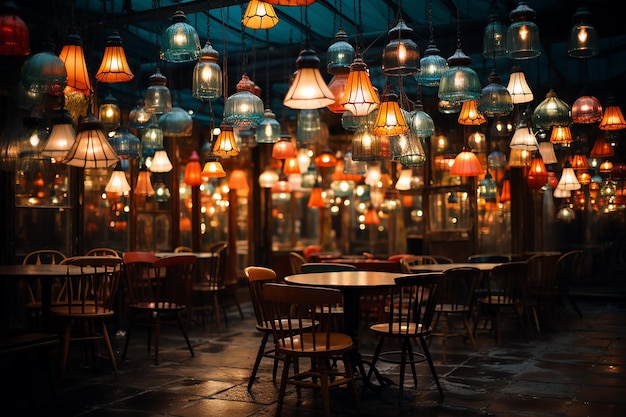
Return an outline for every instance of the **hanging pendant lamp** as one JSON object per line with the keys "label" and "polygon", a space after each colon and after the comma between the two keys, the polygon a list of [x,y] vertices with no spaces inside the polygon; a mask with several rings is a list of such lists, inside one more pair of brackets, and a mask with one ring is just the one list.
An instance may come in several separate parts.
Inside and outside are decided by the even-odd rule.
{"label": "hanging pendant lamp", "polygon": [[450,175],[467,177],[470,176],[475,176],[482,175],[483,171],[482,167],[478,158],[471,150],[468,146],[464,146],[462,151],[456,156],[449,172]]}
{"label": "hanging pendant lamp", "polygon": [[64,63],[67,75],[67,84],[64,93],[76,92],[84,95],[89,96],[93,90],[88,72],[81,38],[76,30],[72,30],[67,37],[59,55],[59,59]]}
{"label": "hanging pendant lamp", "polygon": [[245,27],[256,30],[261,29],[269,29],[277,25],[279,21],[279,19],[272,4],[265,1],[255,0],[250,0],[242,18],[242,23]]}
{"label": "hanging pendant lamp", "polygon": [[539,31],[538,27],[534,22],[537,12],[528,6],[526,1],[520,1],[517,7],[510,12],[509,17],[512,22],[507,31],[507,49],[508,57],[512,59],[530,59],[538,57],[541,53],[540,44]]}
{"label": "hanging pendant lamp", "polygon": [[263,121],[264,115],[264,107],[263,102],[258,96],[253,93],[254,84],[247,75],[244,74],[236,86],[236,93],[228,97],[224,105],[224,123],[235,128],[248,128],[255,127]]}
{"label": "hanging pendant lamp", "polygon": [[164,60],[170,62],[187,62],[197,60],[201,52],[201,47],[199,37],[194,27],[186,23],[187,19],[183,10],[176,10],[172,19],[174,23],[167,28],[161,35],[162,55]]}
{"label": "hanging pendant lamp", "polygon": [[584,95],[576,99],[572,105],[571,111],[573,123],[582,124],[592,124],[601,121],[602,117],[602,106],[598,99],[593,96],[588,95]]}
{"label": "hanging pendant lamp", "polygon": [[60,160],[62,160],[74,143],[76,136],[71,116],[67,109],[56,110],[53,120],[53,126],[47,140],[41,155]]}
{"label": "hanging pendant lamp", "polygon": [[322,77],[319,68],[320,61],[313,49],[309,48],[305,48],[300,53],[296,63],[297,69],[293,80],[283,101],[284,106],[294,109],[316,109],[325,107],[335,102],[335,97]]}
{"label": "hanging pendant lamp", "polygon": [[264,118],[262,122],[257,126],[256,131],[256,143],[273,143],[277,142],[280,138],[281,131],[281,127],[280,123],[276,119],[276,115],[268,108],[266,108],[264,114]]}
{"label": "hanging pendant lamp", "polygon": [[223,76],[221,67],[218,64],[219,54],[212,46],[208,39],[200,52],[198,63],[194,66],[192,82],[192,95],[197,99],[204,101],[216,98],[221,97],[223,92]]}
{"label": "hanging pendant lamp", "polygon": [[441,56],[441,52],[437,47],[434,40],[433,24],[432,19],[432,0],[429,0],[429,38],[428,45],[424,52],[423,56],[420,60],[420,71],[414,75],[414,77],[418,83],[426,87],[438,87],[441,78],[448,69],[448,64],[446,59]]}
{"label": "hanging pendant lamp", "polygon": [[380,99],[372,84],[365,62],[358,56],[350,66],[350,70],[344,95],[341,101],[347,111],[349,111],[356,116],[365,116],[369,114],[380,106]]}
{"label": "hanging pendant lamp", "polygon": [[61,96],[67,84],[67,73],[64,62],[53,53],[54,45],[50,43],[46,43],[44,51],[28,57],[24,62],[21,69],[20,76],[21,82],[26,92],[32,94],[44,94],[52,96]]}
{"label": "hanging pendant lamp", "polygon": [[410,131],[414,133],[417,137],[422,138],[426,138],[431,136],[434,134],[435,128],[434,122],[432,118],[429,114],[424,111],[423,105],[419,99],[414,106],[413,110],[409,114],[409,118],[408,123]]}
{"label": "hanging pendant lamp", "polygon": [[158,65],[155,73],[149,77],[144,103],[145,110],[156,115],[160,115],[168,112],[172,110],[172,100],[171,93],[167,85],[167,79],[161,72],[161,71]]}
{"label": "hanging pendant lamp", "polygon": [[477,74],[473,69],[469,67],[472,59],[461,50],[459,42],[456,52],[451,56],[447,60],[449,68],[441,78],[438,91],[438,99],[454,102],[462,102],[479,98],[481,94],[481,84]]}
{"label": "hanging pendant lamp", "polygon": [[220,125],[220,132],[217,137],[214,144],[212,153],[217,156],[235,156],[239,154],[239,149],[237,145],[233,127],[225,124]]}
{"label": "hanging pendant lamp", "polygon": [[327,67],[327,73],[334,74],[345,73],[349,72],[349,68],[354,59],[355,51],[353,46],[348,41],[348,36],[341,26],[335,35],[332,43],[326,51]]}
{"label": "hanging pendant lamp", "polygon": [[16,5],[11,1],[4,1],[0,9],[0,56],[28,56],[30,53],[30,35],[28,27],[24,21],[20,17],[20,12]]}
{"label": "hanging pendant lamp", "polygon": [[483,56],[487,59],[498,59],[507,57],[506,48],[506,42],[507,26],[503,22],[495,7],[492,6],[496,3],[492,2],[491,12],[488,19],[488,23],[483,32]]}
{"label": "hanging pendant lamp", "polygon": [[145,164],[140,168],[136,184],[134,190],[135,195],[148,196],[152,196],[156,193],[152,185],[150,177],[150,172]]}
{"label": "hanging pendant lamp", "polygon": [[593,146],[590,152],[590,158],[609,158],[614,156],[615,152],[613,148],[610,144],[606,139],[605,135],[601,134],[595,141]]}
{"label": "hanging pendant lamp", "polygon": [[405,119],[405,117],[399,105],[399,98],[393,91],[389,91],[383,96],[372,131],[376,135],[387,136],[404,134],[408,132],[409,128]]}
{"label": "hanging pendant lamp", "polygon": [[127,128],[122,125],[114,132],[113,136],[109,138],[109,142],[117,155],[122,159],[133,159],[139,156],[141,143],[138,137],[129,132]]}
{"label": "hanging pendant lamp", "polygon": [[89,114],[78,124],[75,142],[69,150],[62,162],[67,165],[83,168],[104,168],[112,166],[118,162],[120,158],[115,152],[104,134],[104,126],[93,114]]}
{"label": "hanging pendant lamp", "polygon": [[555,126],[569,126],[572,122],[572,118],[570,106],[558,97],[554,90],[550,89],[546,95],[546,98],[534,109],[532,116],[533,126],[539,129],[549,129]]}
{"label": "hanging pendant lamp", "polygon": [[127,61],[121,38],[117,32],[113,32],[107,39],[106,46],[101,64],[95,76],[98,81],[108,83],[129,82],[134,76]]}
{"label": "hanging pendant lamp", "polygon": [[599,129],[604,130],[621,130],[626,128],[626,120],[625,120],[620,107],[617,100],[614,96],[610,96],[607,100],[607,105],[604,111],[602,119],[599,126]]}
{"label": "hanging pendant lamp", "polygon": [[530,102],[535,98],[526,80],[525,75],[522,69],[519,65],[514,65],[511,70],[509,81],[507,89],[511,96],[513,104],[518,104]]}
{"label": "hanging pendant lamp", "polygon": [[193,123],[193,119],[189,113],[180,107],[174,106],[169,112],[165,113],[158,118],[158,123],[162,130],[164,135],[170,137],[188,137],[192,135]]}
{"label": "hanging pendant lamp", "polygon": [[374,134],[371,127],[367,126],[360,126],[355,132],[353,137],[351,146],[352,150],[352,159],[355,161],[375,161],[381,159],[381,145],[380,138]]}
{"label": "hanging pendant lamp", "polygon": [[575,58],[588,58],[593,57],[599,54],[599,44],[597,31],[589,22],[592,15],[586,7],[579,7],[574,14],[572,19],[574,23],[569,36],[567,50],[568,55]]}
{"label": "hanging pendant lamp", "polygon": [[507,115],[513,111],[513,103],[512,98],[508,90],[503,85],[499,84],[499,77],[494,68],[488,78],[488,85],[481,90],[481,94],[477,104],[477,111],[487,117],[503,116]]}
{"label": "hanging pendant lamp", "polygon": [[405,21],[400,17],[395,26],[388,31],[388,36],[389,42],[385,45],[382,55],[382,74],[389,76],[407,76],[415,74],[419,71],[420,57],[417,45],[411,38],[413,35],[413,31],[410,27],[406,25]]}
{"label": "hanging pendant lamp", "polygon": [[207,180],[213,178],[221,178],[226,176],[226,174],[221,163],[216,155],[210,155],[206,158],[202,173],[202,177]]}
{"label": "hanging pendant lamp", "polygon": [[118,162],[115,167],[110,178],[105,187],[105,192],[109,193],[113,193],[121,195],[125,193],[128,193],[131,189],[130,185],[127,180],[125,172],[120,162]]}
{"label": "hanging pendant lamp", "polygon": [[473,126],[477,126],[486,123],[487,121],[486,117],[481,113],[479,113],[477,108],[478,100],[474,99],[462,102],[461,109],[459,115],[457,119],[458,123],[462,125]]}
{"label": "hanging pendant lamp", "polygon": [[183,179],[186,184],[192,186],[197,186],[201,185],[203,181],[202,176],[202,167],[199,161],[199,157],[197,152],[194,149],[191,153],[185,166]]}

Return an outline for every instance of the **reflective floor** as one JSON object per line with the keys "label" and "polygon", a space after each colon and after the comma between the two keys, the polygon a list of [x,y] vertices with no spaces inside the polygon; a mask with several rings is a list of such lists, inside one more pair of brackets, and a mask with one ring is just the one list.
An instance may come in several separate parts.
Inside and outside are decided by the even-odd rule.
{"label": "reflective floor", "polygon": [[[528,344],[515,323],[506,323],[502,346],[495,346],[493,332],[479,327],[476,337],[477,351],[461,338],[448,340],[446,364],[440,339],[432,339],[431,348],[445,397],[442,403],[426,364],[418,365],[418,388],[407,382],[403,407],[397,407],[397,385],[363,390],[358,409],[344,388],[334,392],[330,401],[334,416],[514,416],[621,417],[626,415],[626,303],[624,298],[593,297],[577,300],[583,314],[582,319],[569,307],[564,310],[565,319],[556,321],[544,319],[541,333],[533,333]],[[144,335],[134,335],[126,362],[119,359],[124,337],[113,337],[118,358],[119,376],[114,376],[107,362],[85,367],[80,349],[73,349],[65,380],[58,381],[59,369],[54,369],[55,396],[37,356],[24,355],[18,359],[2,361],[4,415],[61,416],[274,416],[276,408],[277,385],[272,382],[272,361],[264,359],[252,390],[248,393],[247,382],[261,337],[255,329],[251,306],[244,303],[244,320],[233,310],[228,313],[228,326],[222,325],[220,331],[210,322],[204,330],[197,324],[190,330],[196,357],[191,357],[182,338],[172,329],[162,334],[161,365],[154,366],[152,356],[147,353]],[[286,398],[282,416],[322,416],[321,399],[309,390],[303,390],[301,402],[297,401],[295,390],[291,389]],[[366,354],[373,350],[374,341],[364,326],[361,332],[361,349]],[[393,365],[380,365],[380,372],[397,382],[398,369]],[[54,366],[58,367],[59,351],[53,353]]]}

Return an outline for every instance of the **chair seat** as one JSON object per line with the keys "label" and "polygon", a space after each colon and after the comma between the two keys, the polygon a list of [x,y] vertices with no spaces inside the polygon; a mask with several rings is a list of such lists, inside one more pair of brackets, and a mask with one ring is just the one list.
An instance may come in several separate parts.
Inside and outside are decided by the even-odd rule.
{"label": "chair seat", "polygon": [[172,312],[179,311],[183,311],[186,309],[186,305],[173,302],[165,301],[158,302],[141,302],[135,303],[130,305],[130,308],[136,309],[155,310],[163,312],[172,311]]}
{"label": "chair seat", "polygon": [[52,307],[51,311],[55,316],[64,317],[70,317],[78,315],[82,318],[103,318],[110,317],[114,316],[115,312],[113,310],[99,306],[98,308],[92,304],[88,304],[83,306],[81,305],[66,306]]}
{"label": "chair seat", "polygon": [[391,329],[389,327],[389,323],[386,322],[382,323],[378,323],[370,326],[370,330],[376,334],[381,335],[393,337],[404,337],[407,335],[407,331],[412,335],[416,335],[420,334],[425,336],[430,333],[431,329],[423,329],[421,324],[415,323],[409,323],[407,328],[407,323],[399,323],[397,322],[393,323]]}
{"label": "chair seat", "polygon": [[348,351],[353,348],[352,338],[346,334],[330,332],[329,336],[328,349],[325,345],[327,341],[327,332],[305,333],[289,339],[283,339],[278,341],[278,352],[287,352],[292,355],[298,355],[309,356],[313,355],[326,356],[333,353],[340,354]]}

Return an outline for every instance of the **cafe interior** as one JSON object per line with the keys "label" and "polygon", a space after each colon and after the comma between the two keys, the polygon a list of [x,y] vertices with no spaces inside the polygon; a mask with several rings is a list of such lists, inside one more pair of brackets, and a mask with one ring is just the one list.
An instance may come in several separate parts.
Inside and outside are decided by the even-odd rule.
{"label": "cafe interior", "polygon": [[[578,253],[576,266],[569,271],[567,296],[578,320],[584,317],[569,291],[584,301],[626,295],[623,276],[626,265],[626,118],[626,33],[613,0],[550,1],[484,0],[222,0],[212,1],[188,0],[4,0],[0,8],[0,175],[2,228],[0,267],[21,264],[36,251],[56,251],[68,258],[94,254],[104,247],[119,255],[150,252],[157,257],[195,255],[194,277],[204,279],[218,246],[224,249],[219,274],[229,288],[204,306],[215,315],[186,322],[192,343],[164,333],[163,356],[172,348],[177,361],[194,360],[192,344],[243,328],[256,337],[249,266],[267,267],[278,281],[302,272],[301,263],[349,264],[358,271],[404,274],[419,272],[402,259],[411,256],[466,266],[473,259],[526,264],[534,256],[550,256],[552,264],[540,267],[544,275],[557,276],[557,259],[567,254]],[[469,327],[460,352],[476,353],[465,344],[468,338],[482,349],[496,348],[511,341],[470,335]],[[294,407],[287,389],[282,415],[324,415],[325,408]],[[19,319],[20,297],[12,297],[12,304],[2,311],[11,327]],[[431,347],[437,367],[447,351],[445,340]],[[242,366],[244,388],[259,344],[254,338],[250,363]],[[119,293],[127,294],[128,270],[122,263]],[[123,340],[114,341],[110,356],[126,355]],[[270,368],[258,371],[274,394]],[[535,336],[549,338],[541,329],[534,304]],[[117,337],[127,334],[117,311]],[[129,366],[118,357],[116,379]],[[129,318],[127,296],[117,306]],[[161,367],[153,354],[144,367]],[[418,407],[418,395],[403,407]],[[221,304],[226,297],[236,300],[229,308]],[[274,403],[269,413],[281,413]]]}

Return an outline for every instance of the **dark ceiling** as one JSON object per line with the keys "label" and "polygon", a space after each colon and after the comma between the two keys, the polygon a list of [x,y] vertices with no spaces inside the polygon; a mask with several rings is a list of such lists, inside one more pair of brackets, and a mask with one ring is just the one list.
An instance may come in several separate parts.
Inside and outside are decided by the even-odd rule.
{"label": "dark ceiling", "polygon": [[[92,77],[99,65],[107,36],[114,29],[119,31],[135,77],[130,83],[108,85],[96,83],[96,93],[101,96],[111,93],[128,109],[145,94],[148,78],[156,71],[158,58],[157,34],[168,27],[175,11],[180,8],[187,14],[187,22],[197,29],[203,45],[208,33],[212,44],[220,54],[220,62],[228,77],[227,93],[231,94],[244,71],[263,89],[262,96],[276,114],[291,118],[296,112],[283,108],[282,103],[299,52],[306,41],[316,50],[321,61],[320,67],[328,82],[332,77],[325,72],[325,52],[340,26],[348,33],[350,43],[358,47],[370,69],[374,84],[382,91],[385,81],[380,70],[381,51],[387,41],[387,33],[399,14],[414,31],[414,38],[423,54],[429,39],[429,19],[431,2],[434,40],[446,59],[455,52],[459,33],[462,50],[473,59],[471,65],[485,85],[493,67],[497,70],[502,84],[506,85],[513,61],[506,59],[493,60],[482,56],[482,35],[493,9],[509,24],[508,13],[518,5],[518,0],[355,0],[351,1],[319,0],[307,7],[275,6],[280,22],[273,29],[256,31],[242,28],[240,16],[248,3],[231,0],[212,1],[130,0],[15,0],[31,32],[31,53],[41,52],[43,41],[52,38],[59,51],[70,28],[77,27],[83,40]],[[527,4],[537,12],[536,22],[541,33],[542,53],[539,58],[515,62],[522,66],[535,93],[535,106],[552,87],[562,99],[570,103],[585,90],[604,101],[608,95],[616,95],[621,100],[626,100],[626,27],[617,11],[619,0],[529,0]],[[201,124],[208,124],[210,107],[216,118],[221,118],[223,99],[217,99],[209,105],[191,97],[191,73],[195,63],[175,64],[160,62],[160,69],[166,77],[176,105],[194,111]],[[600,56],[588,59],[569,58],[566,52],[566,42],[576,8],[581,5],[588,7],[600,38]],[[410,99],[418,98],[418,84],[412,77],[402,84]],[[423,95],[435,95],[436,91],[423,90]]]}

